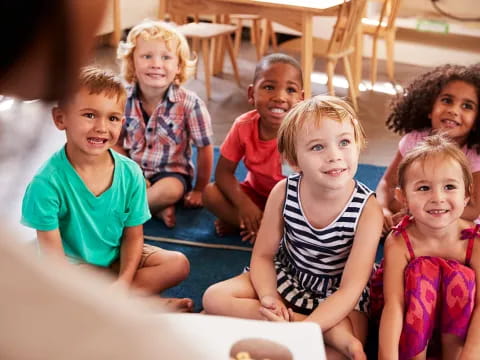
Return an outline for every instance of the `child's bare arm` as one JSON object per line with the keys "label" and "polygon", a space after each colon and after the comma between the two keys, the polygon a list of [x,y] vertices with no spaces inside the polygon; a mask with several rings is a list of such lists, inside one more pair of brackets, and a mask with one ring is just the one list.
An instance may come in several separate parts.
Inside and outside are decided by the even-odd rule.
{"label": "child's bare arm", "polygon": [[324,332],[335,326],[349,314],[353,310],[359,299],[370,277],[381,233],[383,218],[381,209],[375,198],[372,195],[368,200],[361,214],[355,235],[353,245],[344,269],[341,282],[339,289],[330,296],[318,306],[306,320],[318,323]]}
{"label": "child's bare arm", "polygon": [[384,301],[384,307],[381,318],[379,334],[379,359],[382,360],[398,359],[399,343],[401,333],[403,325],[404,311],[404,270],[408,263],[405,243],[401,237],[392,234],[386,239],[384,253],[385,253],[383,285]]}
{"label": "child's bare arm", "polygon": [[274,263],[274,258],[279,246],[283,233],[283,226],[284,224],[282,212],[282,208],[285,196],[286,181],[282,180],[273,188],[267,201],[265,211],[265,215],[262,220],[252,255],[250,276],[254,287],[260,301],[265,298],[271,298],[275,300],[283,306],[280,296],[277,291],[277,278]]}
{"label": "child's bare arm", "polygon": [[258,231],[263,214],[262,212],[242,190],[239,183],[234,174],[238,164],[225,158],[221,155],[216,168],[215,177],[215,181],[218,187],[227,198],[232,202],[239,212],[241,228],[256,234]]}
{"label": "child's bare arm", "polygon": [[118,281],[122,281],[128,285],[132,283],[141,258],[142,250],[144,242],[143,235],[143,225],[136,225],[138,226],[126,227],[123,234],[120,252],[120,268],[118,277]]}
{"label": "child's bare arm", "polygon": [[384,232],[388,232],[394,224],[392,218],[397,213],[401,211],[403,207],[401,203],[396,200],[394,191],[397,185],[397,173],[399,164],[402,159],[402,156],[398,150],[397,151],[394,158],[388,167],[380,180],[376,189],[376,193],[377,199],[382,209],[384,217]]}
{"label": "child's bare arm", "polygon": [[480,280],[480,243],[479,239],[475,239],[475,242],[473,252],[471,259],[471,266],[475,272],[476,285],[475,300],[475,305],[470,322],[465,343],[459,359],[462,360],[478,359],[478,354],[480,354]]}
{"label": "child's bare arm", "polygon": [[473,175],[473,183],[471,195],[470,200],[467,205],[461,217],[466,220],[472,221],[479,217],[480,213],[480,172],[474,172]]}
{"label": "child's bare arm", "polygon": [[67,261],[64,250],[60,233],[59,229],[48,231],[44,231],[36,230],[37,238],[41,249],[48,254],[53,256],[61,261],[66,263]]}
{"label": "child's bare arm", "polygon": [[202,193],[205,187],[209,182],[213,164],[213,145],[208,145],[203,147],[197,148],[197,166],[195,188],[194,186],[193,190],[186,194],[184,198],[184,202],[186,207],[199,207],[203,206],[202,197]]}

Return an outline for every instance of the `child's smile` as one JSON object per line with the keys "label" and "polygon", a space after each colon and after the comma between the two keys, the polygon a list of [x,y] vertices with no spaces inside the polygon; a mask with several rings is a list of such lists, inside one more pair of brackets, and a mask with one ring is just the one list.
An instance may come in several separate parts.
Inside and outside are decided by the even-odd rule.
{"label": "child's smile", "polygon": [[176,43],[172,42],[167,44],[163,39],[153,39],[145,40],[140,35],[137,39],[137,44],[133,54],[135,73],[136,78],[142,91],[155,92],[165,92],[166,90],[174,80],[179,71],[179,60],[175,50]]}
{"label": "child's smile", "polygon": [[254,84],[249,87],[248,92],[249,101],[258,111],[261,117],[261,126],[278,129],[283,119],[292,106],[303,99],[303,94],[300,75],[299,71],[293,66],[289,64],[280,62],[272,64],[265,68]]}
{"label": "child's smile", "polygon": [[467,137],[474,126],[478,111],[478,98],[474,86],[463,81],[453,81],[444,86],[434,103],[432,111],[429,116],[434,130],[443,130],[461,146],[465,144]]}

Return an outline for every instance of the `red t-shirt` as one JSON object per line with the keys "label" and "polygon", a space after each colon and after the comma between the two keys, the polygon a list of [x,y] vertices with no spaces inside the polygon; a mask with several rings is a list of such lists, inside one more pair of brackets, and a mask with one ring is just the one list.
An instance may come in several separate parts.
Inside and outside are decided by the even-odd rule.
{"label": "red t-shirt", "polygon": [[220,150],[223,157],[236,163],[243,159],[245,165],[248,171],[245,182],[258,192],[261,195],[267,197],[274,186],[277,182],[285,178],[282,174],[281,157],[277,147],[277,138],[263,142],[259,137],[259,124],[260,116],[256,110],[252,110],[238,117],[235,121],[225,139]]}

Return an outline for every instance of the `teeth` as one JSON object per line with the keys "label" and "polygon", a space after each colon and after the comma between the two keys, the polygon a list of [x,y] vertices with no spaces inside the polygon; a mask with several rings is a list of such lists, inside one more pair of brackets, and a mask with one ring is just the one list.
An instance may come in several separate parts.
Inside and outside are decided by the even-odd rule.
{"label": "teeth", "polygon": [[448,126],[455,126],[459,125],[456,121],[447,119],[442,121]]}
{"label": "teeth", "polygon": [[91,143],[98,144],[102,144],[106,142],[106,140],[105,139],[95,138],[90,138],[87,140]]}
{"label": "teeth", "polygon": [[441,214],[446,213],[449,211],[447,210],[429,210],[428,213],[431,214]]}
{"label": "teeth", "polygon": [[278,108],[275,108],[271,109],[271,112],[276,113],[283,113],[287,110],[279,108]]}
{"label": "teeth", "polygon": [[343,172],[343,169],[335,169],[333,170],[328,171],[325,173],[332,175],[337,175]]}

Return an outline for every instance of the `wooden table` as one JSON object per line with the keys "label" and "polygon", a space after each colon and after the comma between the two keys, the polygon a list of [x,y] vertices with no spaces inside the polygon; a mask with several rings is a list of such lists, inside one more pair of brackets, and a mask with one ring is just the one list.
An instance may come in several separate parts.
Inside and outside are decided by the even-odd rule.
{"label": "wooden table", "polygon": [[[159,13],[159,18],[164,19],[167,13],[171,15],[193,13],[220,15],[221,14],[236,14],[240,13],[249,14],[256,14],[294,29],[302,33],[301,60],[302,69],[304,73],[304,90],[306,99],[311,96],[311,76],[313,69],[313,37],[312,30],[313,16],[327,16],[336,15],[337,7],[345,1],[343,0],[238,0],[160,0]],[[262,47],[265,46],[267,39],[262,39]],[[267,34],[264,30],[263,34]]]}

